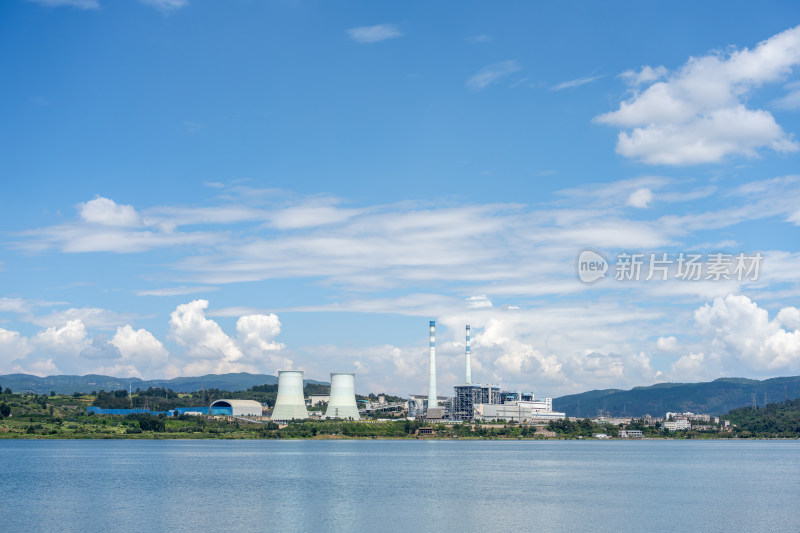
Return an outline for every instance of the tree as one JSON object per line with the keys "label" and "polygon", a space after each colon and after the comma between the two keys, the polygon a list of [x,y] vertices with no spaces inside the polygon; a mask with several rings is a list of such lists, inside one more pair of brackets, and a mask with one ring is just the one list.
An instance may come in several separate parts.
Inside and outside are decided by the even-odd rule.
{"label": "tree", "polygon": [[50,396],[52,397],[56,395],[55,391],[53,390],[50,391]]}
{"label": "tree", "polygon": [[131,414],[126,416],[126,419],[131,420],[135,420],[139,422],[139,427],[144,431],[148,431],[165,432],[165,423],[163,418],[148,414]]}
{"label": "tree", "polygon": [[1,403],[0,404],[0,418],[5,418],[9,416],[10,416],[11,410],[9,405],[4,402],[3,402]]}

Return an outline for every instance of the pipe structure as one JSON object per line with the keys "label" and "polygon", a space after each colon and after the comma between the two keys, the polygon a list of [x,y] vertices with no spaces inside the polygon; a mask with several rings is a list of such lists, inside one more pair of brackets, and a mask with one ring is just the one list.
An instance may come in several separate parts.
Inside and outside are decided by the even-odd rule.
{"label": "pipe structure", "polygon": [[472,384],[471,371],[471,363],[470,340],[470,325],[466,325],[466,344],[465,367],[465,382],[467,385]]}
{"label": "pipe structure", "polygon": [[308,419],[308,413],[306,408],[303,390],[303,371],[290,370],[288,371],[279,371],[278,393],[271,419],[286,421],[294,419]]}
{"label": "pipe structure", "polygon": [[428,409],[434,409],[438,407],[437,397],[436,380],[435,342],[435,321],[430,321],[429,361],[429,378],[428,401]]}
{"label": "pipe structure", "polygon": [[354,373],[331,373],[331,386],[329,403],[325,414],[323,418],[328,419],[351,419],[355,421],[360,420],[354,389]]}

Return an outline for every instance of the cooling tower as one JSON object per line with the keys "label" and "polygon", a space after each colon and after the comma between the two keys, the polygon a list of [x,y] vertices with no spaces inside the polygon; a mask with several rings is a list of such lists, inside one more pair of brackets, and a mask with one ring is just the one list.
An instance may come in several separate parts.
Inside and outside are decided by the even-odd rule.
{"label": "cooling tower", "polygon": [[360,420],[354,389],[354,373],[331,373],[331,381],[330,400],[324,418],[328,419],[330,418]]}
{"label": "cooling tower", "polygon": [[305,403],[303,391],[303,371],[279,371],[278,393],[275,406],[272,415],[272,420],[281,420],[304,419],[308,418],[308,414]]}
{"label": "cooling tower", "polygon": [[436,379],[435,345],[435,321],[430,321],[429,364],[429,379],[428,402],[428,410],[438,408],[437,398]]}
{"label": "cooling tower", "polygon": [[466,345],[465,368],[466,377],[465,382],[467,385],[471,384],[471,363],[470,340],[470,325],[466,325]]}

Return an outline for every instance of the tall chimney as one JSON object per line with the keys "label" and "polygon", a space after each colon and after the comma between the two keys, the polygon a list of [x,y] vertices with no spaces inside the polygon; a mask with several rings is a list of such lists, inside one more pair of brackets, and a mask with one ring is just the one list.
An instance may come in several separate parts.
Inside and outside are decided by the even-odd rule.
{"label": "tall chimney", "polygon": [[469,385],[471,384],[471,363],[470,340],[470,325],[466,325],[466,357],[465,361],[466,379],[466,384]]}
{"label": "tall chimney", "polygon": [[435,321],[430,321],[429,366],[429,379],[428,402],[428,409],[434,409],[438,407],[437,399],[436,380],[435,344]]}

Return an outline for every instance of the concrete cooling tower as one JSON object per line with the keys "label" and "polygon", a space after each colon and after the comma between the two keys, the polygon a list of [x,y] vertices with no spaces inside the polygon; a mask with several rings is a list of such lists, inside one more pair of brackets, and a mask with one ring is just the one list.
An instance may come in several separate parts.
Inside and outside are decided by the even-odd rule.
{"label": "concrete cooling tower", "polygon": [[303,371],[279,371],[278,393],[275,406],[272,415],[272,420],[277,420],[286,421],[294,419],[308,419],[308,413],[306,408],[303,390]]}
{"label": "concrete cooling tower", "polygon": [[360,420],[354,389],[354,373],[331,373],[331,381],[330,400],[324,418],[329,419],[345,419]]}

